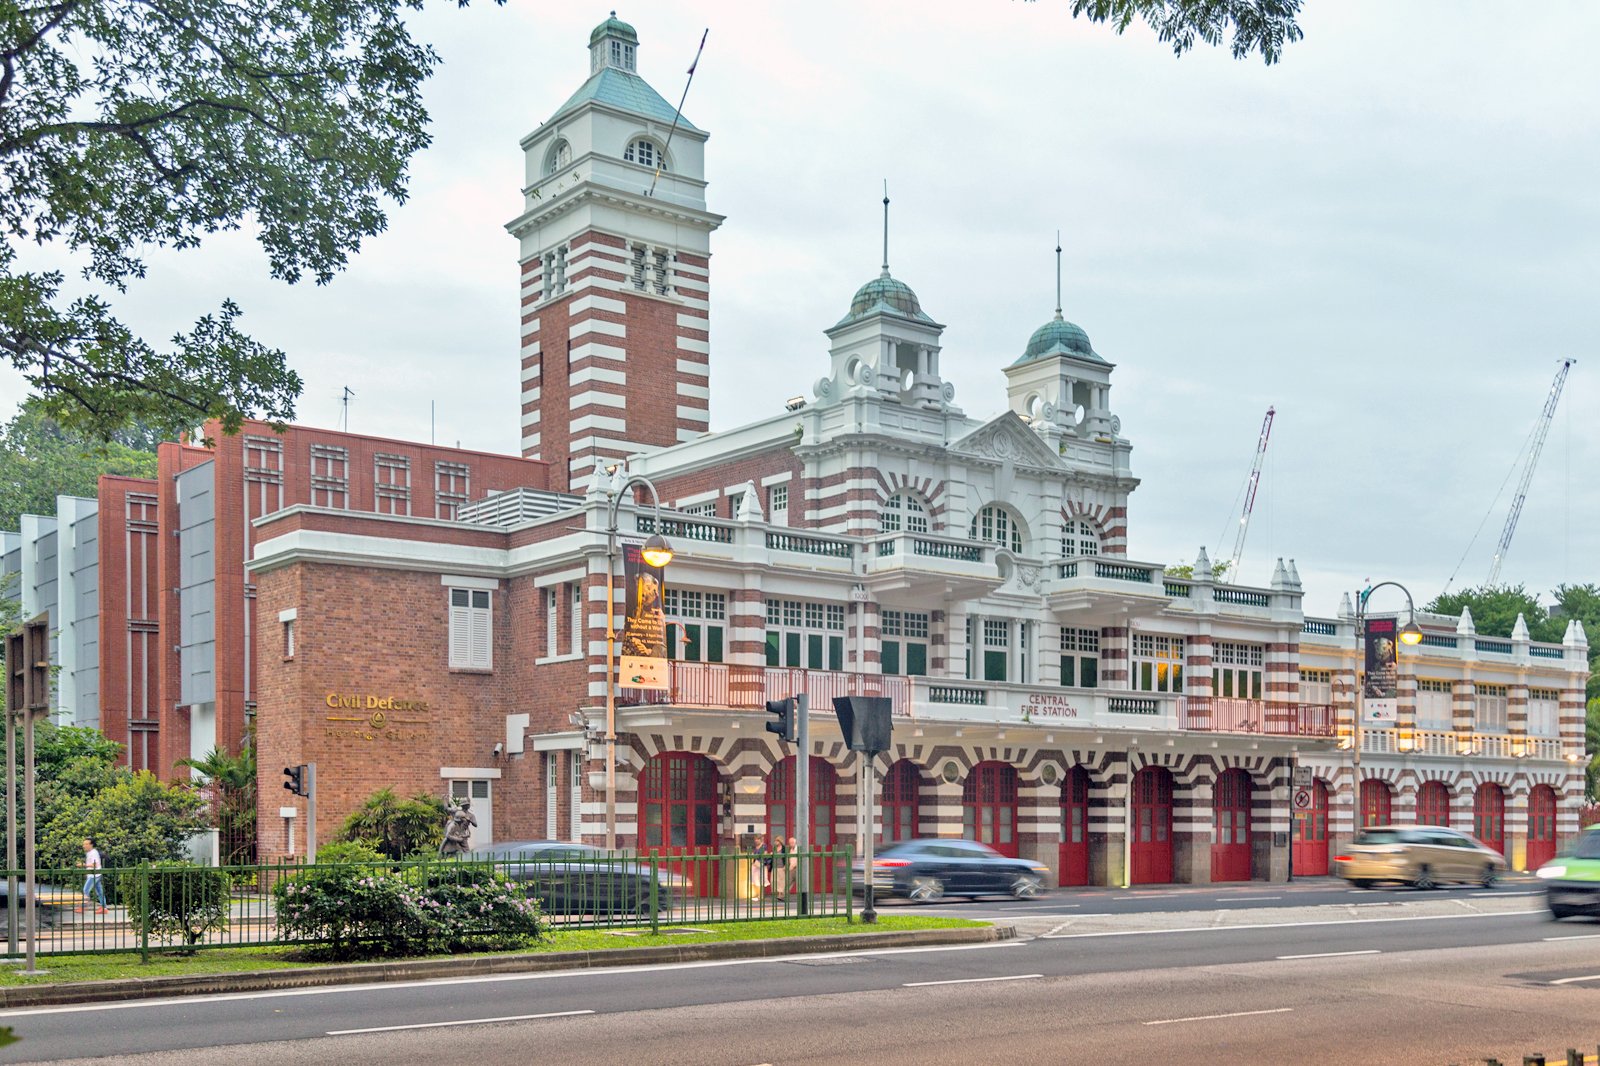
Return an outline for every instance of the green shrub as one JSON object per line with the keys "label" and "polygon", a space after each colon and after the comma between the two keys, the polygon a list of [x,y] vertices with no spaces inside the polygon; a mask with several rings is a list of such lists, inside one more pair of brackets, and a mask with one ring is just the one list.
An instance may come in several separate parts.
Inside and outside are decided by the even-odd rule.
{"label": "green shrub", "polygon": [[336,855],[276,884],[274,890],[279,935],[284,939],[316,943],[313,953],[334,958],[432,953],[494,947],[514,947],[541,935],[538,905],[485,864],[420,864],[395,871],[387,860],[366,858],[377,853],[357,843],[331,846]]}
{"label": "green shrub", "polygon": [[417,856],[432,857],[438,853],[448,812],[444,801],[427,793],[419,793],[410,799],[401,799],[388,787],[374,793],[358,808],[350,814],[334,838],[338,842],[359,841],[367,843],[391,859],[399,860]]}
{"label": "green shrub", "polygon": [[[97,842],[107,871],[154,862],[182,861],[191,829],[199,822],[203,801],[186,786],[165,784],[146,771],[124,776],[91,795],[62,795],[47,824],[41,828],[38,859],[40,869],[66,871],[68,881],[83,878],[77,869],[83,861],[82,840],[92,836]],[[114,903],[120,890],[119,878],[106,877],[106,887]]]}
{"label": "green shrub", "polygon": [[125,902],[134,933],[155,935],[165,940],[180,936],[184,945],[192,948],[210,931],[225,929],[228,925],[231,879],[225,870],[186,862],[162,862],[135,869],[124,870],[118,879],[119,894]]}

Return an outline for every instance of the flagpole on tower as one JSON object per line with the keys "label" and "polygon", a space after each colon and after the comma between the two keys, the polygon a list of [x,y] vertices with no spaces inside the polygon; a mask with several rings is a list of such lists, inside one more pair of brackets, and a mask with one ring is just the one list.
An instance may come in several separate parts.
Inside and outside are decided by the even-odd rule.
{"label": "flagpole on tower", "polygon": [[666,153],[681,118],[681,113],[709,32],[709,28],[705,28],[694,58],[687,72],[688,77],[683,92],[664,146],[657,164],[647,196],[652,196],[665,163]]}

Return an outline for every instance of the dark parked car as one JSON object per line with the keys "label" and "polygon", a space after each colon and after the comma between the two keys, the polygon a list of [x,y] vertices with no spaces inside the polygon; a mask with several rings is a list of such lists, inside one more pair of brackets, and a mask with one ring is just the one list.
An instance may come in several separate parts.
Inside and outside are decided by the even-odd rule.
{"label": "dark parked car", "polygon": [[[1031,899],[1044,890],[1048,869],[1035,862],[1003,856],[987,845],[973,840],[936,838],[910,840],[889,845],[876,854],[872,865],[872,882],[877,896],[902,896],[918,902],[931,902],[948,895],[975,897],[985,895],[1009,895],[1021,899]],[[863,863],[857,862],[854,868],[855,891],[864,893],[865,872]]]}
{"label": "dark parked car", "polygon": [[[647,861],[610,855],[602,849],[578,843],[542,840],[493,844],[461,855],[463,861],[491,862],[511,880],[523,883],[528,894],[538,898],[545,913],[557,917],[590,914],[629,913],[648,914],[650,903],[651,869]],[[674,889],[681,886],[682,879],[659,868],[655,880],[658,914],[670,908]]]}

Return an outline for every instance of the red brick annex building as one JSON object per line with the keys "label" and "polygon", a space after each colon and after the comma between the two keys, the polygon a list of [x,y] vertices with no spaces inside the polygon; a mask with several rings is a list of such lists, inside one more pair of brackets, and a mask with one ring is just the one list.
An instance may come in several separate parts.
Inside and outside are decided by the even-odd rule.
{"label": "red brick annex building", "polygon": [[[1306,618],[1296,564],[1281,559],[1263,588],[1217,582],[1203,553],[1187,579],[1130,555],[1131,444],[1111,398],[1114,367],[1058,309],[1003,370],[1005,413],[984,422],[967,417],[940,371],[942,327],[884,263],[826,329],[809,398],[729,430],[708,432],[710,236],[722,220],[705,207],[704,133],[676,114],[636,73],[638,36],[614,17],[593,31],[590,79],[527,139],[524,211],[508,226],[521,248],[522,459],[294,429],[280,436],[254,424],[212,452],[167,445],[156,484],[106,479],[99,499],[98,648],[62,638],[98,665],[96,720],[158,772],[196,749],[195,731],[232,745],[253,712],[259,749],[261,854],[290,850],[281,766],[316,763],[322,840],[375,788],[472,796],[480,842],[552,837],[644,847],[673,853],[725,847],[742,831],[792,832],[794,755],[763,730],[763,701],[806,691],[812,702],[812,837],[820,844],[857,844],[863,831],[855,756],[843,749],[828,697],[859,692],[894,698],[895,750],[879,760],[879,839],[961,834],[1049,864],[1063,885],[1272,879],[1320,871],[1357,824],[1422,818],[1476,831],[1524,869],[1575,830],[1580,795],[1587,638],[1575,623],[1561,645],[1477,638],[1469,619],[1419,615],[1425,642],[1402,653],[1397,715],[1355,728],[1355,617]],[[619,690],[614,793],[605,765],[608,536],[613,514],[624,541],[662,531],[676,548],[663,595],[673,660],[664,688]],[[1290,812],[1294,768],[1311,772],[1306,803]],[[654,484],[663,510],[658,520],[638,479]]]}

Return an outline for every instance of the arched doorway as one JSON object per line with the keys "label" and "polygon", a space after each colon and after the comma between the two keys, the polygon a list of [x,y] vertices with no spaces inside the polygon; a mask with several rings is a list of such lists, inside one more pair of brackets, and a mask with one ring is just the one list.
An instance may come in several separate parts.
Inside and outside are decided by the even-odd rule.
{"label": "arched doorway", "polygon": [[1173,851],[1172,836],[1173,780],[1171,773],[1162,767],[1148,766],[1139,771],[1133,779],[1130,883],[1170,883],[1173,878]]}
{"label": "arched doorway", "polygon": [[1387,782],[1380,779],[1368,778],[1361,782],[1359,790],[1359,828],[1392,824],[1393,789]]}
{"label": "arched doorway", "polygon": [[1326,876],[1329,872],[1328,835],[1328,789],[1325,780],[1315,777],[1310,788],[1305,790],[1309,802],[1305,807],[1296,806],[1294,813],[1294,833],[1291,858],[1294,876]]}
{"label": "arched doorway", "polygon": [[1417,824],[1448,827],[1450,822],[1450,794],[1447,786],[1441,781],[1431,780],[1424,783],[1419,791],[1417,799]]}
{"label": "arched doorway", "polygon": [[1213,792],[1213,830],[1211,850],[1211,878],[1213,882],[1251,880],[1251,814],[1252,788],[1248,772],[1234,767],[1226,771],[1217,779]]}
{"label": "arched doorway", "polygon": [[920,796],[921,774],[917,765],[908,759],[901,759],[893,764],[884,776],[881,801],[882,817],[881,840],[886,843],[910,839],[918,835],[920,820]]}
{"label": "arched doorway", "polygon": [[1481,842],[1504,855],[1504,793],[1500,785],[1488,781],[1479,785],[1475,795],[1474,810],[1474,833]]}
{"label": "arched doorway", "polygon": [[1011,857],[1019,857],[1016,829],[1018,818],[1018,792],[1016,770],[1008,764],[995,761],[988,761],[977,764],[969,771],[963,789],[963,836],[987,844],[1002,854]]}
{"label": "arched doorway", "polygon": [[[717,793],[717,773],[715,765],[706,756],[685,752],[662,752],[648,759],[640,779],[640,849],[664,856],[691,856],[716,852]],[[669,869],[690,881],[699,896],[718,894],[717,863],[713,860],[704,862],[682,861],[668,863]]]}
{"label": "arched doorway", "polygon": [[1533,787],[1529,795],[1528,834],[1525,866],[1527,870],[1535,870],[1556,855],[1556,794],[1549,785],[1540,784]]}
{"label": "arched doorway", "polygon": [[1059,884],[1063,886],[1081,886],[1089,884],[1089,775],[1083,766],[1075,766],[1068,770],[1062,781],[1060,795],[1061,837],[1059,849]]}
{"label": "arched doorway", "polygon": [[[810,760],[810,784],[811,800],[810,845],[813,852],[835,847],[835,800],[837,788],[837,775],[831,764],[821,757],[812,756]],[[770,834],[787,839],[796,835],[795,756],[788,756],[772,768],[767,778],[767,822]],[[812,883],[817,891],[831,892],[833,883],[832,863],[822,857],[813,861]]]}

